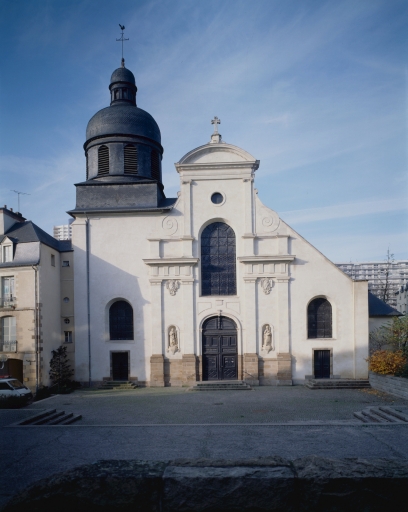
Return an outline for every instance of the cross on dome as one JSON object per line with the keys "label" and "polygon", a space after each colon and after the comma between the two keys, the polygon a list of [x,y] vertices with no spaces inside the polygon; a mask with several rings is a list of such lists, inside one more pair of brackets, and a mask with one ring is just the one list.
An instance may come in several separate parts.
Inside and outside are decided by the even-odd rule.
{"label": "cross on dome", "polygon": [[213,116],[215,117],[211,120],[211,124],[215,125],[214,126],[214,131],[211,137],[210,143],[220,143],[222,138],[221,134],[218,131],[218,126],[221,122],[219,118],[217,116]]}
{"label": "cross on dome", "polygon": [[220,124],[221,123],[220,119],[216,116],[215,115],[213,120],[211,120],[211,124],[215,125],[214,126],[214,134],[218,133],[218,124]]}

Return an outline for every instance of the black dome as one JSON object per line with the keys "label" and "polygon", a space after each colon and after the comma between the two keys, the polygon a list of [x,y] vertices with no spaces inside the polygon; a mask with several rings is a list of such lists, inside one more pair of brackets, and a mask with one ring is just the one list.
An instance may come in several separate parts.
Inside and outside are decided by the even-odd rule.
{"label": "black dome", "polygon": [[[133,105],[122,103],[107,107],[97,112],[91,119],[88,124],[86,132],[86,137],[87,141],[92,138],[112,135],[116,134],[127,135],[133,135],[145,137],[155,141],[161,144],[161,135],[159,127],[153,117],[147,112]],[[124,68],[120,68],[113,73],[112,77],[119,71],[124,71],[130,74],[134,78],[132,73]]]}
{"label": "black dome", "polygon": [[125,67],[121,67],[117,69],[112,73],[110,84],[111,83],[112,84],[118,82],[127,82],[132,84],[135,85],[135,78],[132,72],[126,68]]}

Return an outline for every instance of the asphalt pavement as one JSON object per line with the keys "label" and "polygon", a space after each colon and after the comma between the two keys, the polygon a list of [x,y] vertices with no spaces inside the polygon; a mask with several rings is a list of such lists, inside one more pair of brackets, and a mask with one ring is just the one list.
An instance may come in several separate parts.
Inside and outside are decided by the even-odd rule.
{"label": "asphalt pavement", "polygon": [[[373,390],[309,390],[300,385],[286,388],[261,387],[251,391],[192,392],[182,388],[150,388],[127,391],[78,391],[70,395],[61,395],[39,402],[20,410],[0,410],[2,469],[0,483],[0,507],[17,492],[35,481],[80,465],[106,459],[170,460],[180,458],[248,458],[278,455],[290,459],[311,455],[333,458],[408,458],[408,424],[362,424],[353,417],[353,413],[370,406],[387,405],[408,414],[408,401]],[[52,408],[83,415],[83,419],[71,426],[15,426],[15,423],[42,410]]]}

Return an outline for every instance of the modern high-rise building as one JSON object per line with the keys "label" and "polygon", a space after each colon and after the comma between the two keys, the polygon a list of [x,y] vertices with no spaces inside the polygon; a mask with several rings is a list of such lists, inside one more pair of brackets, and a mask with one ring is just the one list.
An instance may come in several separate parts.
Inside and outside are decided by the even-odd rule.
{"label": "modern high-rise building", "polygon": [[[402,284],[408,282],[408,260],[395,260],[388,263],[385,261],[378,261],[354,263],[337,263],[336,265],[344,272],[354,279],[359,280],[368,280],[368,286],[370,291],[379,298],[384,300],[384,291],[387,286],[385,302],[394,307],[398,306],[396,295]],[[387,268],[388,270],[388,281],[387,278]]]}
{"label": "modern high-rise building", "polygon": [[71,225],[73,221],[72,219],[66,224],[62,225],[54,226],[53,231],[53,236],[58,240],[71,240],[72,238],[72,227]]}

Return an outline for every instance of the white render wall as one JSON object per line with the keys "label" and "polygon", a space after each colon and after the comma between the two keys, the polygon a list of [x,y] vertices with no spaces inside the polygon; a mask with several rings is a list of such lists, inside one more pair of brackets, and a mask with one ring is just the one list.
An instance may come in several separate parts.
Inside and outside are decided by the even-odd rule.
{"label": "white render wall", "polygon": [[[261,357],[275,358],[282,353],[292,353],[292,379],[300,382],[313,373],[313,349],[331,349],[333,353],[332,374],[350,378],[367,378],[368,334],[367,283],[353,281],[281,220],[278,215],[260,202],[253,181],[257,163],[247,152],[227,144],[209,144],[189,153],[176,166],[181,181],[179,199],[170,214],[117,214],[90,216],[90,311],[92,382],[110,378],[110,351],[130,350],[130,376],[148,384],[150,377],[150,356],[161,353],[171,360],[178,360],[185,354],[201,355],[201,327],[206,318],[220,313],[233,319],[238,327],[238,354],[258,353]],[[237,251],[237,296],[200,296],[200,239],[203,228],[215,221],[225,222],[235,230]],[[88,350],[85,217],[78,216],[72,226],[75,262],[76,380],[88,381]],[[333,337],[329,339],[307,339],[307,305],[315,297],[325,297],[331,302],[333,314]],[[127,300],[134,309],[134,341],[109,341],[108,311],[110,304],[117,299]],[[177,326],[181,350],[173,355],[168,352],[167,328]],[[268,354],[262,352],[262,328],[266,323],[272,326],[274,350]],[[223,194],[225,201],[220,205],[214,205],[210,198],[215,191]],[[166,286],[169,280],[178,280],[180,287],[172,296]],[[261,285],[262,278],[271,279],[271,293],[265,293]]]}

